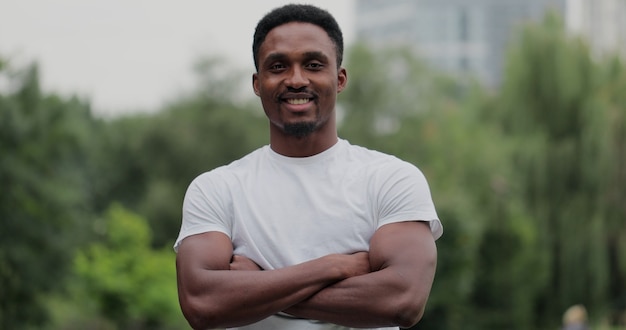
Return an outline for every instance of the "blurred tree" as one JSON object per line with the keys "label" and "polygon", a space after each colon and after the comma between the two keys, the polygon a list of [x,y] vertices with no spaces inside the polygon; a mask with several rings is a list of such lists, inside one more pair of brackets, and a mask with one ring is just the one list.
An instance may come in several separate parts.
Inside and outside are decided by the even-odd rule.
{"label": "blurred tree", "polygon": [[[595,172],[591,173],[587,172],[590,180],[599,180],[603,188],[598,197],[601,209],[597,216],[604,219],[606,226],[604,230],[606,237],[606,257],[609,268],[605,270],[605,275],[609,277],[608,292],[608,301],[610,312],[608,319],[611,324],[626,327],[626,220],[626,178],[626,92],[626,65],[620,57],[616,56],[602,61],[602,78],[606,83],[599,92],[598,100],[603,106],[605,113],[604,122],[595,122],[594,131],[602,135],[601,145],[594,145],[592,139],[585,137],[585,145],[586,153],[594,153],[599,149],[606,171],[605,176]],[[598,301],[601,297],[593,297]]]}
{"label": "blurred tree", "polygon": [[153,250],[150,245],[151,235],[148,225],[143,218],[126,210],[118,204],[113,204],[107,212],[101,226],[104,238],[100,242],[94,243],[79,253],[75,260],[75,267],[79,284],[84,286],[82,301],[95,300],[99,311],[103,316],[114,324],[116,329],[175,329],[184,327],[186,323],[180,311],[177,297],[176,276],[174,264],[175,256],[170,247],[160,250]]}
{"label": "blurred tree", "polygon": [[98,124],[91,116],[89,105],[75,98],[65,99],[53,94],[44,94],[40,89],[37,65],[31,65],[25,68],[13,68],[5,61],[0,60],[0,169],[0,180],[2,192],[0,196],[0,288],[0,328],[5,329],[23,328],[27,326],[42,324],[47,318],[40,298],[48,292],[60,289],[63,277],[67,272],[73,249],[85,238],[81,234],[90,211],[93,194],[88,168],[90,150],[94,149]]}
{"label": "blurred tree", "polygon": [[[259,105],[251,103],[244,95],[254,95],[250,85],[240,86],[241,74],[235,71],[229,71],[220,59],[208,58],[199,60],[195,67],[197,76],[197,88],[165,105],[159,112],[147,115],[137,115],[121,117],[110,122],[108,135],[111,142],[109,159],[105,161],[113,174],[108,195],[103,201],[117,200],[130,209],[147,218],[154,236],[153,245],[159,247],[172,244],[179,231],[182,200],[188,184],[200,173],[231,162],[267,142],[267,122]],[[249,93],[241,92],[242,88]]]}
{"label": "blurred tree", "polygon": [[607,302],[624,299],[626,292],[626,279],[624,270],[626,231],[626,214],[623,204],[626,189],[624,147],[626,143],[624,124],[626,105],[624,98],[624,69],[618,61],[611,61],[608,68],[602,60],[592,61],[589,50],[582,41],[566,36],[561,20],[555,15],[548,15],[542,25],[525,29],[519,42],[511,51],[497,114],[506,134],[516,140],[515,167],[527,208],[532,215],[533,225],[540,233],[542,264],[538,270],[547,269],[549,276],[537,301],[535,325],[556,325],[561,312],[570,305],[582,303],[601,315],[608,307]]}
{"label": "blurred tree", "polygon": [[383,49],[372,48],[365,43],[357,43],[349,49],[346,58],[349,79],[348,86],[339,96],[340,134],[350,138],[354,143],[374,147],[388,147],[388,143],[382,143],[380,138],[397,131],[405,116],[426,115],[439,108],[454,104],[460,99],[467,88],[465,81],[454,81],[447,76],[432,70],[407,47],[395,47]]}

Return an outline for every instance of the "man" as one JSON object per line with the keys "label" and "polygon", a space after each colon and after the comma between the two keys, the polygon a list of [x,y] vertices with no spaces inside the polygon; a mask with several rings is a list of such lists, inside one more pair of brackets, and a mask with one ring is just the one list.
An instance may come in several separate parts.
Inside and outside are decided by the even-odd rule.
{"label": "man", "polygon": [[288,329],[408,328],[418,322],[423,313],[433,280],[436,266],[436,240],[442,233],[426,180],[415,166],[391,156],[352,145],[337,136],[335,112],[336,97],[347,85],[347,72],[341,65],[343,50],[342,34],[334,18],[324,10],[309,5],[288,5],[272,11],[259,22],[254,35],[253,54],[257,71],[253,76],[253,87],[269,120],[270,143],[239,160],[201,175],[192,182],[185,196],[181,231],[176,243],[179,295],[182,311],[193,328]]}

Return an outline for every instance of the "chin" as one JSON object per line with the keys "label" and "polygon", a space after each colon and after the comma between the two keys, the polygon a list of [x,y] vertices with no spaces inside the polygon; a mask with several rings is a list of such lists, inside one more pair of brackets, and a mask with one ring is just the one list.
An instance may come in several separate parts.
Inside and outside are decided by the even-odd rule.
{"label": "chin", "polygon": [[287,135],[293,136],[299,138],[303,138],[308,136],[312,133],[316,131],[317,127],[317,123],[313,122],[298,122],[294,123],[288,123],[283,125],[283,132]]}

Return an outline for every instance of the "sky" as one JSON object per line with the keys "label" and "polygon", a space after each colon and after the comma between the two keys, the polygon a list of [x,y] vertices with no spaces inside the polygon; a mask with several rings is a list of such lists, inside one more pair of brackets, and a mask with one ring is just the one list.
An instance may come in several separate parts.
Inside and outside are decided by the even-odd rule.
{"label": "sky", "polygon": [[[32,62],[38,63],[43,90],[68,96],[76,95],[89,100],[95,113],[109,115],[157,110],[163,103],[193,88],[193,62],[202,57],[217,56],[224,58],[229,66],[252,74],[254,70],[251,52],[252,37],[256,24],[264,14],[276,7],[294,1],[280,0],[127,0],[1,0],[0,5],[0,56],[9,59],[17,67]],[[346,46],[354,39],[354,0],[296,0],[297,3],[310,3],[326,9],[333,14],[342,28]]]}

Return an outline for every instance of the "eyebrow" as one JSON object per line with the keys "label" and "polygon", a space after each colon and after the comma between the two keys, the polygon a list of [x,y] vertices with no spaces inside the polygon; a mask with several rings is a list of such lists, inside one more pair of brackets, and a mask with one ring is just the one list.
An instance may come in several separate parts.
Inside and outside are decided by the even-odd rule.
{"label": "eyebrow", "polygon": [[283,53],[271,53],[264,59],[263,64],[265,67],[273,62],[279,61],[283,61],[288,57]]}
{"label": "eyebrow", "polygon": [[[303,54],[303,57],[306,61],[315,59],[319,60],[323,62],[328,62],[329,60],[328,56],[322,52],[318,51],[308,51]],[[273,62],[280,61],[284,61],[288,59],[288,56],[284,53],[272,53],[267,56],[263,62],[264,65],[268,65]]]}
{"label": "eyebrow", "polygon": [[316,59],[320,60],[324,62],[328,62],[328,58],[323,52],[317,51],[311,51],[309,52],[305,52],[304,54],[304,58],[308,60],[315,59]]}

